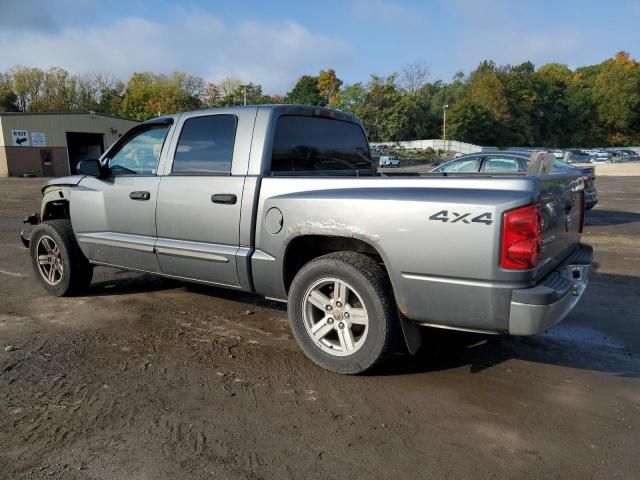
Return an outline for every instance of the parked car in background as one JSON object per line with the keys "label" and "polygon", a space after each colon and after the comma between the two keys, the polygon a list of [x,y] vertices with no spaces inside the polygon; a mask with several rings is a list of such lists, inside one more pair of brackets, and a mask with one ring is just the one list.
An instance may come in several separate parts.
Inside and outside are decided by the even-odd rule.
{"label": "parked car in background", "polygon": [[393,156],[380,156],[379,161],[379,166],[382,167],[399,167],[400,163],[400,160]]}
{"label": "parked car in background", "polygon": [[612,158],[613,158],[613,153],[605,150],[597,149],[592,152],[592,163],[604,164],[605,163],[610,163]]}
{"label": "parked car in background", "polygon": [[548,154],[549,153],[553,154],[555,158],[559,159],[563,159],[564,157],[564,151],[559,149],[551,149],[553,150],[548,150]]}
{"label": "parked car in background", "polygon": [[640,156],[634,150],[626,149],[619,149],[612,152],[614,157],[617,161],[629,161],[637,159]]}
{"label": "parked car in background", "polygon": [[570,149],[566,151],[570,153],[566,162],[569,163],[590,163],[591,159],[590,155],[581,150],[575,149]]}
{"label": "parked car in background", "polygon": [[[498,152],[485,152],[465,155],[432,169],[430,173],[455,174],[475,173],[482,174],[496,174],[512,173],[516,175],[526,174],[531,157],[527,153],[519,151],[500,151]],[[559,173],[569,170],[581,170],[585,187],[585,203],[586,209],[592,209],[598,203],[598,195],[595,183],[595,171],[593,167],[575,167],[564,162],[556,159],[554,163],[554,170]]]}

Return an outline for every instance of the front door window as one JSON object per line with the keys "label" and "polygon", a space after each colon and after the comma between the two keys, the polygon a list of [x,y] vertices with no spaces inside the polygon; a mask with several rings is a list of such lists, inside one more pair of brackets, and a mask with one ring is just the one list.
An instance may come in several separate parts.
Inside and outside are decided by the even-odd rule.
{"label": "front door window", "polygon": [[155,125],[142,130],[133,136],[120,146],[115,152],[111,154],[108,162],[108,166],[113,176],[128,175],[156,175],[160,155],[165,138],[169,129],[169,125]]}

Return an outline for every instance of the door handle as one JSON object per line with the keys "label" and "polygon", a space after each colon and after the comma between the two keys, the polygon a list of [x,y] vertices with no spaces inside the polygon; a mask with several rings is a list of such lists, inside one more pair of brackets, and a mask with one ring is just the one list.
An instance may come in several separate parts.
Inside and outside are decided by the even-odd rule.
{"label": "door handle", "polygon": [[149,200],[150,198],[150,192],[146,191],[134,191],[129,194],[129,198],[133,200]]}
{"label": "door handle", "polygon": [[211,196],[211,200],[213,203],[222,204],[236,204],[237,200],[237,196],[234,194],[214,194]]}

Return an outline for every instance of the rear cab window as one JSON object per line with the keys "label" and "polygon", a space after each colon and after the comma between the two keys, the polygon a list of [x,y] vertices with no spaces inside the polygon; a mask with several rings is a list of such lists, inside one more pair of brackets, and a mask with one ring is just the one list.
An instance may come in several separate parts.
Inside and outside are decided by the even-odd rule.
{"label": "rear cab window", "polygon": [[526,171],[519,159],[513,157],[501,156],[487,156],[484,163],[483,170],[486,173],[503,173],[522,172]]}
{"label": "rear cab window", "polygon": [[374,175],[375,167],[370,155],[368,143],[362,127],[356,123],[329,118],[294,115],[283,115],[278,118],[276,126],[271,159],[271,174],[276,175]]}

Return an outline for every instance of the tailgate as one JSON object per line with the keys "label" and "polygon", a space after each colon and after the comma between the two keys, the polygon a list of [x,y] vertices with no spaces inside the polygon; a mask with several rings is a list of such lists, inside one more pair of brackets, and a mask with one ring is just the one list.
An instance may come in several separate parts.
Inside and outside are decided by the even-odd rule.
{"label": "tailgate", "polygon": [[573,251],[578,247],[581,235],[583,214],[583,193],[584,183],[580,171],[573,173],[551,174],[539,177],[540,187],[540,205],[542,221],[541,248],[539,274],[544,274],[560,263]]}

